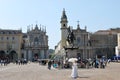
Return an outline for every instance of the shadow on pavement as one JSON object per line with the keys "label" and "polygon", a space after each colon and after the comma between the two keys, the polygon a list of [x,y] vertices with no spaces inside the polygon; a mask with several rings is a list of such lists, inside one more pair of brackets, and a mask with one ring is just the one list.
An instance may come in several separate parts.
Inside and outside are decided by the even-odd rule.
{"label": "shadow on pavement", "polygon": [[76,78],[72,78],[72,80],[76,80],[83,79],[87,79],[91,77],[85,76],[79,76]]}
{"label": "shadow on pavement", "polygon": [[76,78],[89,78],[91,77],[85,76],[79,76]]}

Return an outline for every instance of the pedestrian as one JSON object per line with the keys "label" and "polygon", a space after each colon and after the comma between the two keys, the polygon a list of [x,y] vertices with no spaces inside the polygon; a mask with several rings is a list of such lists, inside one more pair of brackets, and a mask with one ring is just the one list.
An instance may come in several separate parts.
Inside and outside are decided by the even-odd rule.
{"label": "pedestrian", "polygon": [[18,63],[20,66],[21,61],[22,60],[18,59]]}
{"label": "pedestrian", "polygon": [[48,68],[50,71],[52,63],[51,61],[48,61]]}
{"label": "pedestrian", "polygon": [[1,67],[3,63],[3,62],[2,58],[1,61]]}
{"label": "pedestrian", "polygon": [[60,69],[61,65],[60,59],[58,62],[58,69]]}
{"label": "pedestrian", "polygon": [[73,61],[72,70],[71,77],[73,78],[77,78],[78,77],[78,73],[77,68],[78,70],[77,65],[77,61],[75,61],[74,63]]}

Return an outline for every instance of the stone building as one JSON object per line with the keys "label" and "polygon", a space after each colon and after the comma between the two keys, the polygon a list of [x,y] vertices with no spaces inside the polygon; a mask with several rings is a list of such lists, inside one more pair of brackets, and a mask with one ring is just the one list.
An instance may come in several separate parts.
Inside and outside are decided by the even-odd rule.
{"label": "stone building", "polygon": [[[87,29],[86,25],[84,29],[80,29],[82,28],[80,26],[78,22],[77,29],[73,29],[72,26],[68,26],[68,22],[66,13],[65,12],[65,8],[62,13],[61,19],[60,24],[61,22],[61,39],[55,48],[55,52],[56,56],[66,56],[66,54],[69,58],[71,57],[75,57],[79,58],[80,57],[81,59],[96,58],[96,57],[101,58],[103,56],[107,56],[105,57],[110,58],[115,55],[115,47],[117,44],[117,33],[119,33],[120,31],[120,29],[116,28],[116,29],[111,28],[110,30],[100,30],[96,32],[92,33],[91,33],[87,31]],[[66,47],[66,49],[69,45],[68,46],[67,41],[66,39],[69,33],[68,29],[70,28],[71,30],[74,34],[75,38],[74,43],[74,47],[79,48],[75,50],[77,51],[70,50],[72,51],[68,50],[70,51],[68,51],[63,48]]]}
{"label": "stone building", "polygon": [[79,23],[77,26],[77,29],[73,29],[74,34],[76,39],[74,42],[74,46],[77,46],[78,48],[77,53],[77,57],[79,57],[83,59],[87,59],[85,58],[89,59],[87,58],[93,58],[94,55],[93,54],[91,45],[89,41],[90,39],[91,33],[89,32],[87,32],[87,28],[85,25],[85,29],[81,29]]}
{"label": "stone building", "polygon": [[0,29],[0,59],[4,59],[9,58],[11,61],[21,58],[21,49],[22,39],[22,35],[23,35],[21,30],[4,30]]}
{"label": "stone building", "polygon": [[0,29],[0,59],[4,59],[7,58],[11,60],[12,61],[14,61],[18,59],[26,59],[31,61],[34,60],[40,59],[44,59],[48,58],[48,47],[49,49],[48,42],[48,36],[46,34],[46,28],[40,27],[39,29],[37,24],[36,23],[34,30],[33,27],[30,31],[30,28],[28,28],[27,33],[22,33],[22,30],[4,30]]}
{"label": "stone building", "polygon": [[22,58],[25,58],[29,60],[31,60],[44,59],[48,58],[48,47],[49,49],[48,44],[48,36],[46,35],[46,31],[45,27],[44,29],[40,27],[39,29],[37,24],[36,24],[34,29],[29,30],[31,29],[29,28],[26,34],[24,34],[23,39],[24,44],[23,42],[24,48],[22,50]]}
{"label": "stone building", "polygon": [[115,52],[116,56],[120,56],[120,33],[118,33],[117,38],[118,43],[116,47],[115,46],[116,54]]}
{"label": "stone building", "polygon": [[[87,27],[84,28],[86,29],[81,29],[79,24],[78,22],[77,29],[72,29],[72,26],[68,26],[68,22],[66,13],[65,12],[65,8],[62,13],[61,19],[60,24],[61,22],[61,39],[60,41],[55,48],[55,54],[58,56],[68,56],[68,58],[73,57],[79,57],[83,59],[92,57],[93,56],[92,53],[92,49],[89,44],[90,34],[91,33],[87,32]],[[75,37],[75,40],[73,42],[74,46],[72,47],[77,48],[79,48],[75,50],[69,49],[69,51],[64,49],[65,47],[68,48],[70,47],[67,41],[67,37],[69,33],[69,29],[72,31]]]}
{"label": "stone building", "polygon": [[91,47],[93,48],[93,52],[95,56],[96,54],[96,57],[100,57],[105,56],[108,58],[110,58],[115,55],[115,47],[117,44],[117,33],[114,29],[114,32],[111,28],[110,30],[100,30],[92,34],[90,38],[91,42]]}

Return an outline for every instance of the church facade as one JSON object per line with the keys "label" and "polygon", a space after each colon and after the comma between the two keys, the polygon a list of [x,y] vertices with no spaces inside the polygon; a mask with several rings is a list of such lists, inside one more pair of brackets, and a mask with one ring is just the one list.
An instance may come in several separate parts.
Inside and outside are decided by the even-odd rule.
{"label": "church facade", "polygon": [[[72,29],[74,28],[72,26],[68,26],[68,21],[67,16],[65,10],[65,8],[62,13],[60,24],[61,24],[60,31],[61,29],[61,39],[55,47],[55,51],[56,57],[58,56],[62,57],[66,57],[68,54],[68,58],[73,57],[84,59],[95,58],[102,58],[100,57],[105,56],[107,58],[113,58],[111,57],[115,55],[115,48],[117,45],[117,34],[120,33],[120,29],[116,28],[117,29],[112,29],[112,28],[109,30],[99,30],[96,32],[92,33],[87,31],[87,27],[85,25],[85,27],[83,30],[80,26],[79,21],[76,27],[76,29]],[[64,49],[70,46],[68,44],[67,38],[69,34],[69,28],[70,28],[74,35],[75,36],[75,40],[73,42],[74,46],[73,44],[73,48],[74,50],[74,47],[77,48],[76,51],[71,50],[70,52],[70,50],[68,51]]]}
{"label": "church facade", "polygon": [[36,24],[34,29],[29,30],[31,29],[29,28],[26,34],[24,34],[24,39],[23,37],[24,43],[24,48],[22,50],[22,57],[27,59],[31,61],[32,60],[42,59],[46,59],[48,56],[48,47],[49,49],[48,44],[48,36],[46,34],[46,29],[40,28],[42,27],[38,28],[38,25]]}
{"label": "church facade", "polygon": [[[87,29],[86,25],[84,29],[81,29],[81,28],[78,22],[77,27],[78,28],[74,29],[73,30],[72,26],[68,26],[68,22],[66,13],[65,12],[65,8],[62,13],[60,24],[61,24],[61,29],[60,27],[61,31],[61,39],[59,43],[57,45],[55,49],[55,54],[60,56],[60,55],[64,56],[69,55],[69,59],[71,57],[75,57],[84,59],[89,58],[94,56],[94,54],[92,52],[92,48],[91,48],[89,43],[90,35],[91,35],[88,31],[87,33]],[[70,46],[69,45],[67,39],[67,38],[69,34],[69,29],[73,32],[75,39],[73,42],[74,46],[73,44],[73,47],[79,48],[75,50],[74,54],[73,55],[73,50],[72,50],[68,52],[65,50],[64,49],[65,46],[66,48]]]}

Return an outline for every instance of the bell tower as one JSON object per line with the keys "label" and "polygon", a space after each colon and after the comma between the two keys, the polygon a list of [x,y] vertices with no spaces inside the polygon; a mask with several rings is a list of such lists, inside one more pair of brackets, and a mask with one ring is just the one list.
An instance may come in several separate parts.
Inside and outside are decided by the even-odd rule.
{"label": "bell tower", "polygon": [[65,10],[64,8],[63,10],[60,23],[61,23],[61,48],[65,46],[66,46],[66,40],[68,32],[67,30],[68,24],[67,26],[68,22],[67,17],[65,11]]}

